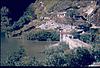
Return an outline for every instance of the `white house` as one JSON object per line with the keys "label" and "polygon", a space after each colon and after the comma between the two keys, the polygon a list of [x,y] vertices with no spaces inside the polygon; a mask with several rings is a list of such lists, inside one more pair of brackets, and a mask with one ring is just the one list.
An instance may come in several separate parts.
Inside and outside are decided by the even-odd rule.
{"label": "white house", "polygon": [[64,18],[66,13],[67,12],[58,12],[57,15],[58,18]]}
{"label": "white house", "polygon": [[73,49],[79,47],[90,47],[88,48],[93,47],[91,45],[84,42],[78,39],[74,39],[72,34],[71,36],[68,31],[66,29],[62,29],[60,32],[60,42],[62,42],[62,41],[67,43],[65,44],[68,44],[70,49]]}
{"label": "white house", "polygon": [[42,24],[36,28],[46,29],[44,30],[53,29],[54,29],[58,27],[59,26],[54,20],[50,20],[46,22],[47,23]]}

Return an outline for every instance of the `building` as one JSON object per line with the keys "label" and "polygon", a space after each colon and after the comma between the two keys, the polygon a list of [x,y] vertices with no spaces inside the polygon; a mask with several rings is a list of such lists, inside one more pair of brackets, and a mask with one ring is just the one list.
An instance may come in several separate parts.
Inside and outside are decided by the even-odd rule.
{"label": "building", "polygon": [[74,38],[73,37],[73,36],[68,34],[71,32],[65,29],[61,29],[60,32],[60,42],[65,41],[66,41],[66,37]]}
{"label": "building", "polygon": [[78,39],[74,39],[73,35],[72,35],[68,33],[70,32],[65,29],[61,29],[60,32],[60,42],[66,42],[66,44],[68,44],[70,49],[73,49],[79,47],[86,47],[88,48],[93,47],[91,45],[84,42]]}
{"label": "building", "polygon": [[66,12],[58,12],[57,15],[58,18],[64,18],[66,15],[65,16]]}
{"label": "building", "polygon": [[44,29],[45,30],[54,29],[58,27],[58,24],[53,20],[50,20],[46,21],[46,23],[42,24],[36,28]]}

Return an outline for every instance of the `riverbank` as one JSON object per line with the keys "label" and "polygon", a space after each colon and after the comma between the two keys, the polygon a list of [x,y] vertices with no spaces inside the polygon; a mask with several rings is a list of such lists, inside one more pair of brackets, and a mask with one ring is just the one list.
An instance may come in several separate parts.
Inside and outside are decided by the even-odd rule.
{"label": "riverbank", "polygon": [[21,45],[26,51],[27,55],[33,57],[34,56],[38,58],[39,59],[44,59],[45,58],[43,53],[42,52],[44,49],[50,45],[57,43],[57,41],[51,42],[42,41],[38,41],[24,40],[20,39],[8,38],[3,39],[2,37],[1,44],[1,62],[2,60],[1,65],[3,65],[5,61],[6,61],[8,56],[9,56],[15,52],[16,52],[20,49]]}

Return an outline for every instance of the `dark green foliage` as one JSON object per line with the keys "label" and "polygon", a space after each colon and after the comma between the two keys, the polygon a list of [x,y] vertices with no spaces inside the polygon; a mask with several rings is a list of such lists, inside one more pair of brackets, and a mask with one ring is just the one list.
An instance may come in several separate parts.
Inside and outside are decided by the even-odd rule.
{"label": "dark green foliage", "polygon": [[39,65],[39,61],[34,57],[24,56],[26,57],[23,57],[20,61],[19,65],[17,66],[38,66]]}
{"label": "dark green foliage", "polygon": [[80,36],[80,40],[81,40],[87,43],[91,42],[91,38],[90,35],[86,34],[84,34]]}
{"label": "dark green foliage", "polygon": [[13,28],[16,30],[20,29],[21,28],[26,24],[27,24],[31,21],[37,18],[36,14],[34,13],[34,9],[31,8],[34,8],[30,5],[26,10],[23,15],[23,16],[20,17],[18,21],[13,24]]}
{"label": "dark green foliage", "polygon": [[11,19],[6,16],[1,16],[1,30],[2,32],[6,32],[10,30],[10,24],[11,26],[10,21]]}
{"label": "dark green foliage", "polygon": [[74,58],[73,56],[71,63],[72,63],[72,66],[78,66],[82,67],[87,66],[91,64],[95,61],[94,56],[85,48],[78,48],[74,50],[73,54]]}
{"label": "dark green foliage", "polygon": [[98,50],[94,50],[94,55],[96,62],[100,62],[100,49],[96,49]]}
{"label": "dark green foliage", "polygon": [[8,8],[4,6],[4,7],[1,8],[1,16],[5,16],[8,15],[9,9]]}
{"label": "dark green foliage", "polygon": [[11,20],[12,19],[7,16],[9,12],[9,9],[8,8],[4,6],[4,7],[1,8],[1,25],[0,29],[1,27],[1,32],[5,32],[6,33],[9,29],[10,31],[11,21],[10,23]]}
{"label": "dark green foliage", "polygon": [[28,41],[29,40],[33,40],[44,41],[51,41],[49,40],[54,41],[59,41],[59,33],[55,31],[50,31],[52,32],[41,30],[43,31],[37,31],[39,32],[34,31],[36,32],[30,32],[27,36]]}
{"label": "dark green foliage", "polygon": [[14,52],[13,54],[9,56],[7,61],[6,62],[7,66],[16,66],[16,65],[21,59],[23,57],[26,55],[25,52],[26,51],[22,48],[20,48],[18,52]]}
{"label": "dark green foliage", "polygon": [[2,26],[0,28],[2,33],[0,34],[4,33],[4,36],[8,36],[8,35],[12,30],[12,25],[11,18],[8,17],[9,9],[8,8],[4,6],[4,7],[1,8],[1,22],[0,26]]}
{"label": "dark green foliage", "polygon": [[[90,43],[94,44],[98,44],[100,42],[99,39],[100,39],[99,34],[99,29],[91,29],[86,33],[88,34],[84,34],[80,35],[80,40],[84,41],[84,42],[89,43],[92,44]],[[75,34],[74,33],[74,35],[75,35]]]}
{"label": "dark green foliage", "polygon": [[100,46],[98,45],[93,45],[93,47],[91,51],[96,61],[96,62],[100,62]]}
{"label": "dark green foliage", "polygon": [[60,37],[59,32],[58,34],[56,31],[49,33],[52,35],[50,37],[52,41],[59,41],[59,35]]}
{"label": "dark green foliage", "polygon": [[30,58],[30,66],[37,66],[41,65],[39,61],[40,60],[37,60],[34,56],[31,60]]}
{"label": "dark green foliage", "polygon": [[68,44],[67,46],[64,42],[60,42],[62,43],[58,44],[59,46],[52,47],[45,50],[44,53],[46,54],[46,58],[44,62],[45,62],[45,65],[52,66],[63,66],[66,62],[67,57],[65,56],[64,51],[66,49],[67,49]]}
{"label": "dark green foliage", "polygon": [[69,45],[67,45],[63,42],[59,44],[59,46],[52,47],[45,50],[44,52],[46,56],[46,58],[40,61],[41,60],[37,60],[37,58],[28,56],[26,55],[24,50],[22,47],[18,52],[14,52],[14,54],[12,54],[9,58],[8,56],[7,64],[5,65],[10,66],[64,66],[75,67],[77,66],[82,67],[87,66],[91,64],[96,60],[97,62],[100,61],[100,49],[98,49],[94,48],[93,50],[89,50],[86,48],[80,48],[80,47],[73,50],[70,50],[66,47],[64,47]]}
{"label": "dark green foliage", "polygon": [[71,8],[67,10],[67,15],[71,17],[72,19],[74,15],[75,16],[79,15],[78,11],[77,13],[77,9]]}
{"label": "dark green foliage", "polygon": [[9,66],[36,66],[40,65],[39,61],[34,57],[27,56],[25,50],[21,47],[18,52],[14,52],[13,54],[9,56],[6,62],[6,65]]}
{"label": "dark green foliage", "polygon": [[[59,63],[64,61],[61,60],[64,60],[64,53],[63,49],[59,48],[61,47],[59,46],[55,47],[52,47],[45,50],[44,52],[47,56],[45,60],[45,64],[48,65],[52,66],[56,66],[63,65]],[[62,54],[63,54],[63,55],[62,56]]]}
{"label": "dark green foliage", "polygon": [[50,48],[46,48],[44,51],[45,54],[49,56],[53,54],[54,53],[61,53],[59,52],[64,53],[64,50],[68,50],[69,48],[68,44],[64,43],[66,42],[61,42],[57,44],[59,45],[57,46],[55,46]]}
{"label": "dark green foliage", "polygon": [[53,50],[51,47],[51,51],[49,48],[48,51],[49,49],[48,54],[46,50],[46,53],[44,53],[48,56],[47,57],[45,61],[46,64],[52,66],[65,66],[76,67],[77,66],[82,67],[87,66],[91,64],[95,61],[94,56],[87,50],[89,49],[83,48],[77,48],[73,50],[71,50],[63,51],[65,50],[61,51],[57,48],[56,50],[56,46]]}
{"label": "dark green foliage", "polygon": [[66,58],[64,54],[60,52],[58,53],[54,53],[50,55],[45,59],[47,59],[45,63],[47,64],[45,65],[52,66],[63,66],[65,64],[66,60]]}
{"label": "dark green foliage", "polygon": [[[41,65],[45,66],[49,65],[47,66],[65,66],[76,67],[74,66],[84,67],[89,65],[96,61],[96,62],[100,62],[100,49],[98,45],[98,47],[94,46],[93,47],[90,51],[88,49],[84,48],[80,48],[80,47],[73,50],[69,50],[69,46],[68,45],[67,46],[65,42],[61,42],[61,43],[54,47],[46,49],[43,53],[45,53],[46,57],[46,59],[42,61],[37,60],[37,58],[33,57],[27,56],[24,49],[22,48],[17,52],[15,52],[11,55],[8,57],[6,64],[8,66],[37,66]],[[7,34],[8,33],[13,30],[17,30],[21,28],[25,25],[26,25],[31,21],[37,18],[37,17],[34,11],[35,11],[36,8],[32,7],[35,5],[31,4],[26,10],[23,15],[17,22],[14,22],[13,27],[12,29],[11,19],[7,16],[9,11],[10,10],[5,7],[1,8],[1,27],[0,27],[2,32]],[[66,18],[66,19],[65,23],[66,22],[70,23],[72,26],[75,21],[76,23],[76,19],[75,16],[79,15],[78,10],[77,12],[78,7],[77,6],[75,6],[79,4],[73,0],[68,1],[66,0],[60,1],[62,0],[60,0],[56,3],[52,5],[54,6],[51,6],[48,10],[49,12],[56,11],[64,11],[68,12],[66,13],[69,17],[70,15],[71,20]],[[47,41],[59,41],[59,33],[55,31],[47,31],[41,30],[43,31],[33,31],[29,32],[24,35],[24,32],[23,35],[24,37],[29,40]],[[80,25],[80,29],[82,29],[86,32],[90,34],[84,34],[80,36],[80,40],[81,40],[87,43],[92,43],[96,44],[97,42],[96,40],[98,39],[99,40],[100,39],[99,34],[98,29],[90,29],[91,25],[89,24],[82,24],[84,25]],[[77,37],[79,36],[79,34],[75,32],[75,33],[72,34]],[[85,5],[84,3],[83,7]],[[89,22],[91,22],[90,20]],[[96,34],[98,33],[98,35]],[[100,43],[99,41],[98,41],[99,43]]]}

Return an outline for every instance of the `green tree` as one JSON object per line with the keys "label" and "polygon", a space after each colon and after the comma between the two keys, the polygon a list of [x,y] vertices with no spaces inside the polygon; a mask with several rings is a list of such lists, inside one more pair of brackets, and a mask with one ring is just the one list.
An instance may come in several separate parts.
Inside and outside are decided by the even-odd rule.
{"label": "green tree", "polygon": [[39,65],[39,61],[34,57],[26,56],[22,58],[21,59],[20,61],[19,64],[20,62],[19,66],[38,66]]}
{"label": "green tree", "polygon": [[46,62],[47,65],[50,66],[61,66],[67,61],[65,60],[66,58],[64,54],[65,53],[58,52],[60,53],[53,53],[53,54],[48,56]]}
{"label": "green tree", "polygon": [[72,64],[72,66],[78,66],[82,67],[87,66],[91,64],[95,61],[94,56],[90,53],[88,49],[84,48],[80,48],[80,47],[76,49],[75,49],[73,53],[74,57],[73,57],[71,62]]}
{"label": "green tree", "polygon": [[84,48],[80,48],[80,47],[73,50],[67,50],[69,49],[66,50],[62,49],[62,50],[56,47],[48,49],[45,53],[47,56],[45,60],[45,64],[49,66],[63,66],[76,67],[76,66],[83,67],[87,66],[91,64],[95,61],[94,57],[90,51],[88,49]]}
{"label": "green tree", "polygon": [[1,27],[1,32],[2,32],[7,36],[9,33],[9,31],[10,33],[12,29],[11,18],[8,17],[9,9],[8,8],[4,6],[4,7],[1,8],[1,25],[0,29]]}
{"label": "green tree", "polygon": [[100,49],[96,49],[93,51],[96,62],[100,62]]}
{"label": "green tree", "polygon": [[100,62],[100,45],[98,44],[99,45],[94,44],[92,49],[91,50],[92,53],[94,57],[96,62]]}
{"label": "green tree", "polygon": [[1,16],[3,16],[8,15],[9,9],[5,6],[1,8]]}
{"label": "green tree", "polygon": [[18,66],[20,62],[21,58],[24,58],[22,57],[26,56],[25,50],[21,47],[19,50],[20,51],[15,52],[9,56],[6,62],[6,65],[9,66]]}
{"label": "green tree", "polygon": [[85,41],[83,42],[90,43],[91,42],[91,38],[89,34],[84,34],[80,36],[80,40]]}
{"label": "green tree", "polygon": [[37,18],[36,13],[35,15],[33,4],[30,4],[28,8],[27,8],[23,14],[19,19],[18,21],[13,24],[13,28],[17,29],[15,28],[19,29],[21,28],[26,24],[27,24],[31,21]]}
{"label": "green tree", "polygon": [[67,49],[68,51],[68,44],[67,46],[64,42],[60,42],[62,43],[58,44],[59,46],[52,47],[45,50],[44,52],[46,55],[46,59],[43,61],[45,61],[45,65],[48,66],[67,66],[71,64],[69,63],[70,61],[69,62],[71,55],[70,49],[69,52],[66,52],[63,50]]}

